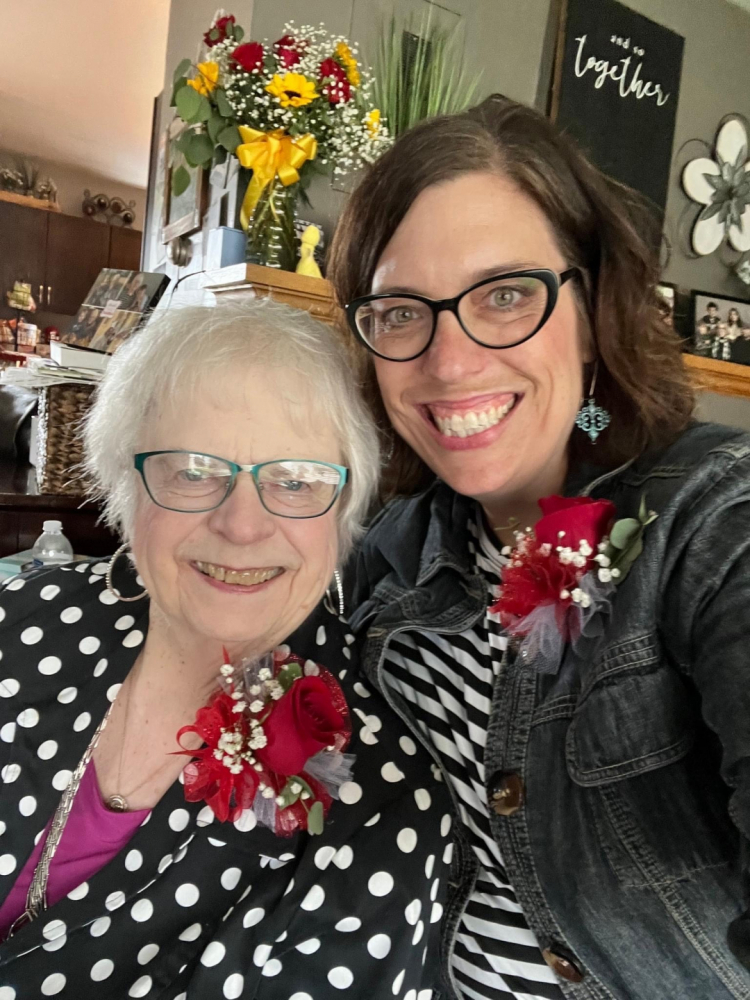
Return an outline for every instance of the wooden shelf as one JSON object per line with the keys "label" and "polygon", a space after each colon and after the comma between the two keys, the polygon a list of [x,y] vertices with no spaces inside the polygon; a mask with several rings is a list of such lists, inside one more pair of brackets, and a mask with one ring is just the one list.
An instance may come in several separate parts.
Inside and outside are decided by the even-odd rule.
{"label": "wooden shelf", "polygon": [[691,369],[694,383],[697,389],[711,391],[724,395],[737,396],[750,398],[750,365],[742,365],[708,358],[686,353],[684,357],[686,365]]}
{"label": "wooden shelf", "polygon": [[264,297],[269,295],[276,300],[309,312],[316,318],[332,325],[337,322],[339,311],[334,303],[332,286],[324,279],[313,278],[292,272],[246,263],[241,263],[210,272],[206,276],[203,287],[217,295],[253,294]]}
{"label": "wooden shelf", "polygon": [[60,205],[56,202],[51,202],[31,196],[18,194],[6,191],[0,191],[0,201],[3,201],[28,207],[53,212],[61,212]]}

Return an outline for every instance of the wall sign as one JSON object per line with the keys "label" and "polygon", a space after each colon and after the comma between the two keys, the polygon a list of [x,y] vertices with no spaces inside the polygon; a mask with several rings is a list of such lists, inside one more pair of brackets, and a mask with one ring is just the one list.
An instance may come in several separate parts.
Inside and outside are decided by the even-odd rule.
{"label": "wall sign", "polygon": [[561,15],[551,108],[552,119],[579,142],[596,165],[612,176],[645,194],[664,211],[669,179],[684,46],[683,37],[637,13],[615,0],[565,0]]}

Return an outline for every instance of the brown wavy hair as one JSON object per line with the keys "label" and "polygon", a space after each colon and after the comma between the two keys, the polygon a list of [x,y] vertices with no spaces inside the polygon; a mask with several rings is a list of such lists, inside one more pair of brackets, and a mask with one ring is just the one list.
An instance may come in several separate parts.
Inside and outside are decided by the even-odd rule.
{"label": "brown wavy hair", "polygon": [[[612,416],[611,424],[593,447],[581,432],[570,436],[571,463],[588,460],[613,466],[675,439],[690,421],[694,405],[693,390],[681,356],[681,340],[663,321],[656,285],[660,278],[661,220],[653,207],[634,191],[602,173],[584,155],[574,142],[537,111],[495,94],[468,112],[426,120],[404,134],[371,168],[350,199],[339,222],[330,251],[327,272],[341,305],[370,292],[373,274],[381,254],[418,195],[428,187],[473,172],[496,172],[511,179],[544,213],[570,266],[577,265],[584,275],[579,294],[593,334],[599,361],[595,398]],[[433,476],[408,445],[392,432],[381,398],[369,352],[356,347],[365,394],[392,453],[385,477],[388,494],[413,494]]]}

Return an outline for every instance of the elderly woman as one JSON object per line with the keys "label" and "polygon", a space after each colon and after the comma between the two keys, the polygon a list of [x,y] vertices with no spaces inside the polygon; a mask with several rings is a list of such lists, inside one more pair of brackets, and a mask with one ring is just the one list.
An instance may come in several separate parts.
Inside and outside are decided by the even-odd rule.
{"label": "elderly woman", "polygon": [[0,594],[0,767],[0,927],[0,998],[74,997],[253,998],[430,997],[439,966],[435,939],[451,853],[449,799],[427,753],[415,744],[385,701],[360,680],[336,585],[323,597],[356,538],[376,481],[379,452],[374,429],[354,390],[342,347],[329,330],[298,311],[267,303],[167,311],[114,356],[86,425],[87,468],[131,554],[109,564],[45,569],[11,581]]}
{"label": "elderly woman", "polygon": [[445,922],[444,971],[449,995],[467,1000],[558,998],[637,1000],[750,998],[750,626],[750,438],[736,430],[691,422],[693,399],[676,338],[660,318],[657,297],[659,233],[634,194],[598,172],[565,137],[534,111],[498,97],[467,113],[424,123],[405,135],[378,161],[347,207],[333,249],[333,281],[364,355],[370,398],[392,452],[387,482],[400,495],[373,524],[357,562],[353,627],[364,642],[368,676],[440,762],[453,794],[457,852]]}

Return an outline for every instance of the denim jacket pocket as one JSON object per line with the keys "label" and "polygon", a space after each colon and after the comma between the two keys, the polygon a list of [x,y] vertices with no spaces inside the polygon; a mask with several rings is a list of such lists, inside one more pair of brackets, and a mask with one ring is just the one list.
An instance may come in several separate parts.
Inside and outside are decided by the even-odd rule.
{"label": "denim jacket pocket", "polygon": [[648,636],[643,636],[608,651],[596,676],[584,692],[577,706],[566,736],[566,758],[568,773],[577,785],[589,787],[620,781],[670,764],[687,755],[695,739],[695,719],[688,692],[681,677],[662,661]]}

